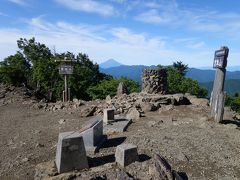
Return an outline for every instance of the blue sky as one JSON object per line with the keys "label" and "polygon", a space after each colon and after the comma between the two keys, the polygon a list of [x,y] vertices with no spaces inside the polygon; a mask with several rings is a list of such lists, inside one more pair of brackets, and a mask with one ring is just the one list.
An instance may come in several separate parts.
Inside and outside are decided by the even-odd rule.
{"label": "blue sky", "polygon": [[92,61],[99,63],[112,58],[124,64],[132,65],[134,64],[155,65],[159,64],[166,65],[172,64],[173,61],[182,61],[192,67],[212,66],[214,51],[223,45],[229,46],[230,51],[228,61],[228,66],[240,66],[240,1],[236,0],[217,0],[219,1],[199,0],[0,0],[0,60],[16,52],[17,48],[16,42],[20,37],[28,38],[35,37],[37,41],[46,44],[51,50],[55,49],[58,53],[68,51],[76,53],[81,52],[88,54]]}

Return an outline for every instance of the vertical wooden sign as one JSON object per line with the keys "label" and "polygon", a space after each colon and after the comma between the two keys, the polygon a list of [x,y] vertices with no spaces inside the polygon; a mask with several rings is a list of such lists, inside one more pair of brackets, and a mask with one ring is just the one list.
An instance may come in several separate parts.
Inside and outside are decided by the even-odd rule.
{"label": "vertical wooden sign", "polygon": [[229,51],[228,47],[224,47],[226,46],[222,47],[219,50],[215,51],[214,61],[213,63],[213,67],[216,68],[215,78],[213,88],[213,90],[211,94],[211,99],[210,103],[211,107],[211,115],[214,119],[216,122],[220,122],[223,120],[224,108],[224,91],[223,93],[224,87],[225,77],[226,73],[227,59]]}

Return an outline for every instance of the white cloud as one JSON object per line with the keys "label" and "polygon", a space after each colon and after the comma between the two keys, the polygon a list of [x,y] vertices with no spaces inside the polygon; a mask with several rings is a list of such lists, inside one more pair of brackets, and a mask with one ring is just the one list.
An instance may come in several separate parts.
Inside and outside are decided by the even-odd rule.
{"label": "white cloud", "polygon": [[23,6],[27,5],[27,4],[26,0],[7,0],[10,2],[14,3],[18,5]]}
{"label": "white cloud", "polygon": [[178,5],[176,1],[173,0],[169,1],[162,0],[164,1],[158,1],[158,4],[150,2],[144,4],[146,8],[134,17],[135,20],[146,23],[153,24],[172,26],[190,30],[196,32],[202,32],[219,33],[230,36],[236,38],[236,35],[240,40],[240,13],[230,12],[221,12],[214,10],[205,9],[197,8],[199,9],[189,8],[183,8]]}
{"label": "white cloud", "polygon": [[173,16],[169,13],[164,13],[160,14],[157,9],[152,9],[142,13],[135,17],[136,20],[148,23],[155,24],[168,24],[173,22],[174,20],[175,22],[175,17]]}
{"label": "white cloud", "polygon": [[101,3],[97,1],[93,0],[54,0],[57,2],[73,10],[81,11],[91,13],[96,13],[105,16],[109,16],[114,14],[114,10],[113,6],[110,5],[105,3]]}
{"label": "white cloud", "polygon": [[[16,42],[20,37],[28,38],[35,37],[37,41],[46,44],[51,49],[55,48],[58,53],[69,51],[75,53],[82,52],[87,53],[92,60],[99,63],[107,59],[113,58],[120,61],[125,64],[143,64],[147,65],[156,64],[168,65],[177,60],[181,60],[182,61],[190,66],[208,66],[212,64],[212,58],[215,49],[211,48],[207,51],[203,48],[204,42],[197,38],[182,39],[176,40],[163,38],[156,36],[151,36],[145,33],[137,33],[129,29],[121,27],[113,28],[106,26],[96,26],[85,24],[72,24],[62,21],[51,23],[53,22],[45,21],[41,16],[36,18],[32,18],[26,29],[0,29],[0,46],[1,50],[0,59],[16,52],[17,49]],[[234,65],[238,64],[237,57],[233,56],[233,61],[229,62],[229,64]],[[185,48],[179,49],[179,45],[183,46],[184,43]],[[196,51],[190,49],[202,47]],[[192,47],[186,47],[192,43]]]}

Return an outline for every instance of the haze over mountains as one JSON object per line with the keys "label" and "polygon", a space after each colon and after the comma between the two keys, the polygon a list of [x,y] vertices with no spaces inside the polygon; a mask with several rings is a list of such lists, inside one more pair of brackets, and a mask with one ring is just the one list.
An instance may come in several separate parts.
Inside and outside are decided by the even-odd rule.
{"label": "haze over mountains", "polygon": [[[127,77],[136,81],[140,83],[141,85],[141,74],[144,68],[156,68],[156,66],[135,65],[124,65],[113,59],[111,59],[99,65],[100,67],[100,71],[104,73],[109,74],[116,78],[123,77],[121,76]],[[210,68],[206,70],[202,69],[193,68],[189,68],[186,77],[188,77],[198,81],[202,87],[206,87],[210,93],[212,90],[213,83],[215,75],[215,70],[213,69],[211,70]],[[231,94],[235,93],[240,91],[240,71],[236,71],[230,72],[232,71],[227,71],[226,75],[225,90],[226,91]]]}

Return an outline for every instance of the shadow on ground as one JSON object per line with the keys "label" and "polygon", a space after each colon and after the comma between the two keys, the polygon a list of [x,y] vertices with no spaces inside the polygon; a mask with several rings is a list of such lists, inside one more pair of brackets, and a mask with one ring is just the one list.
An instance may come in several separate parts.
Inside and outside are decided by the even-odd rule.
{"label": "shadow on ground", "polygon": [[112,163],[115,162],[115,155],[113,154],[109,154],[111,155],[108,155],[100,157],[95,157],[91,158],[91,157],[88,158],[89,164],[90,167],[94,167],[101,166],[108,163]]}
{"label": "shadow on ground", "polygon": [[139,157],[139,162],[143,162],[151,159],[151,157],[145,154],[140,154]]}
{"label": "shadow on ground", "polygon": [[126,137],[116,137],[118,138],[107,139],[105,143],[100,147],[103,148],[115,147],[123,143],[126,139]]}
{"label": "shadow on ground", "polygon": [[233,124],[238,126],[239,128],[240,126],[240,121],[234,120],[224,120],[220,123],[225,124]]}

